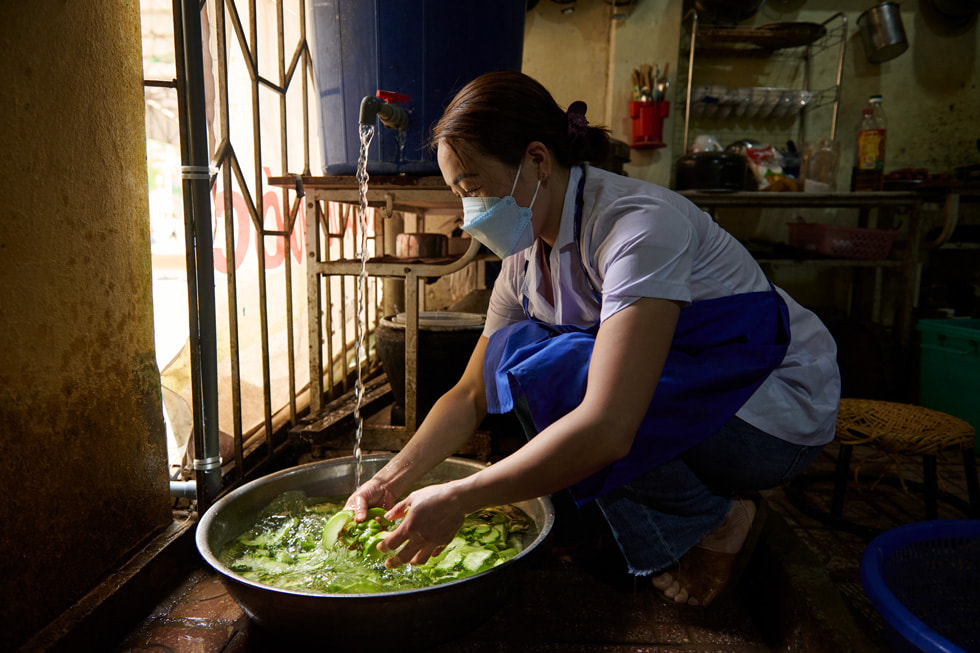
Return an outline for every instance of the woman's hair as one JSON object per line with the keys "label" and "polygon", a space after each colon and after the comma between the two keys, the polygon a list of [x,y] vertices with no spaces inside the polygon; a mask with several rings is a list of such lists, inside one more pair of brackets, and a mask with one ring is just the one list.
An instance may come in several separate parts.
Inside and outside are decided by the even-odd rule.
{"label": "woman's hair", "polygon": [[457,93],[433,129],[430,146],[435,148],[442,140],[458,154],[457,143],[464,142],[508,165],[518,165],[531,141],[539,141],[551,150],[559,164],[568,167],[587,161],[599,162],[605,160],[610,148],[608,129],[585,125],[585,103],[574,102],[569,113],[561,109],[549,92],[536,80],[520,72],[501,71],[484,74],[471,81]]}

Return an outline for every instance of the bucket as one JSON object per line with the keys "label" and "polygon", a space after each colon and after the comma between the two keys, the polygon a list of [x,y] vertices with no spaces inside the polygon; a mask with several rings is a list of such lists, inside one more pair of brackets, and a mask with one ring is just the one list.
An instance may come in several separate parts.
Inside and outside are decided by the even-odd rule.
{"label": "bucket", "polygon": [[[916,329],[921,332],[920,355],[919,402],[922,406],[943,412],[967,421],[980,434],[980,407],[976,399],[980,392],[980,319],[922,319],[917,322]],[[975,440],[975,451],[980,454],[980,435]]]}
{"label": "bucket", "polygon": [[892,2],[882,2],[861,14],[857,20],[866,56],[870,63],[881,63],[892,59],[898,56],[908,48],[908,44],[901,17],[899,4]]}
{"label": "bucket", "polygon": [[425,148],[432,127],[456,93],[467,83],[483,73],[499,70],[521,70],[527,0],[496,0],[491,3],[480,0],[310,0],[312,28],[312,55],[319,108],[324,173],[328,175],[354,175],[359,155],[358,117],[361,99],[382,90],[407,95],[409,102],[399,105],[409,113],[409,127],[401,132],[378,125],[368,153],[367,166],[368,174],[438,174],[434,153]]}
{"label": "bucket", "polygon": [[[479,314],[443,311],[424,311],[419,313],[418,337],[417,390],[417,419],[419,424],[440,396],[451,388],[461,377],[484,328],[485,316]],[[392,424],[404,424],[405,404],[405,333],[406,317],[405,312],[382,318],[375,332],[379,356],[391,387],[393,396]]]}

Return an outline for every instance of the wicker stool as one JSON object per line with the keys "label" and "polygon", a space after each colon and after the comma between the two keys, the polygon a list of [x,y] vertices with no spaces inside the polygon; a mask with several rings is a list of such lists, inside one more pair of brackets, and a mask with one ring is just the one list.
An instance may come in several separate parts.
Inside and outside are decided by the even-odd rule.
{"label": "wicker stool", "polygon": [[[974,518],[980,517],[980,487],[978,483],[974,445],[975,429],[963,420],[938,411],[914,405],[886,401],[859,399],[841,399],[836,428],[836,438],[840,447],[834,475],[834,489],[829,513],[814,508],[802,495],[802,488],[816,480],[816,475],[804,475],[792,483],[790,496],[799,507],[812,516],[835,527],[862,535],[878,534],[881,530],[844,520],[843,509],[853,449],[857,445],[868,445],[889,457],[898,454],[922,456],[923,464],[923,483],[883,478],[878,482],[892,482],[922,490],[924,494],[925,519],[937,519],[939,498]],[[969,498],[969,504],[954,495],[938,491],[937,453],[956,449],[961,450]]]}

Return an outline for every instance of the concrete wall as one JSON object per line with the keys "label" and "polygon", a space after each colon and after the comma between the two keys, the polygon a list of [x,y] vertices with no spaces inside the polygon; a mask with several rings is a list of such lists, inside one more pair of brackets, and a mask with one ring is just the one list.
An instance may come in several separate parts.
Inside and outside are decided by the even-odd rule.
{"label": "concrete wall", "polygon": [[0,98],[0,132],[5,136],[0,170],[6,188],[0,218],[0,320],[4,346],[0,358],[0,524],[0,647],[7,651],[77,601],[141,543],[171,521],[159,379],[154,356],[139,14],[139,3],[117,0],[95,0],[83,3],[42,0],[30,3],[5,2],[0,5]]}
{"label": "concrete wall", "polygon": [[[887,172],[902,168],[926,168],[932,173],[955,173],[955,167],[980,163],[980,96],[978,62],[980,43],[976,18],[957,24],[936,13],[931,0],[910,0],[901,4],[901,14],[910,47],[901,56],[879,65],[867,62],[856,20],[874,2],[842,3],[831,0],[769,0],[744,26],[796,21],[823,23],[848,4],[837,135],[841,153],[837,182],[838,190],[849,190],[854,143],[862,110],[870,94],[882,94],[888,118]],[[607,0],[577,0],[574,13],[562,14],[562,5],[543,0],[527,15],[524,71],[541,81],[563,106],[578,98],[589,102],[589,122],[607,125],[616,139],[630,142],[629,103],[632,70],[643,64],[669,65],[671,114],[664,124],[666,147],[655,150],[632,150],[626,173],[670,188],[674,163],[683,152],[684,105],[687,73],[688,18],[683,0],[637,0],[628,19],[612,21]],[[693,84],[718,84],[732,88],[759,86],[802,88],[803,62],[777,56],[770,59],[698,59]],[[788,222],[801,215],[810,221],[854,224],[856,211],[794,210],[723,211],[718,221],[739,239],[786,242]],[[815,273],[814,269],[780,270],[773,280],[807,305],[833,314],[846,309],[852,280],[850,269]],[[776,121],[703,119],[692,122],[689,140],[702,133],[714,134],[724,146],[747,136],[783,148],[788,139],[798,140],[798,119]],[[811,89],[825,88],[834,85],[838,51],[833,49],[814,55]],[[830,136],[831,108],[828,104],[808,112],[806,141]],[[926,213],[924,232],[941,224],[941,211]],[[964,206],[962,220],[977,221],[975,205]],[[886,285],[885,323],[892,303],[887,295],[896,289]],[[896,282],[895,275],[887,275],[886,284]]]}
{"label": "concrete wall", "polygon": [[[885,171],[906,167],[928,167],[932,173],[953,171],[955,167],[980,162],[976,142],[980,135],[980,89],[977,84],[980,43],[976,19],[957,26],[936,13],[930,0],[911,0],[901,4],[901,13],[910,46],[901,56],[882,64],[867,63],[858,31],[857,17],[874,3],[848,3],[846,44],[838,134],[843,155],[838,185],[845,190],[849,187],[851,155],[861,110],[869,94],[882,93],[889,121],[888,151]],[[683,128],[684,79],[676,76],[688,63],[679,57],[683,13],[682,0],[638,0],[628,20],[609,21],[609,4],[603,0],[578,0],[574,13],[561,14],[562,5],[543,0],[528,14],[524,70],[544,83],[563,105],[580,98],[589,102],[589,121],[608,125],[617,139],[629,141],[628,105],[631,70],[644,63],[670,64],[672,112],[665,125],[676,136]],[[711,83],[729,86],[788,86],[798,83],[800,71],[777,61],[762,64],[732,59],[715,63],[701,62],[695,73],[695,83]],[[791,21],[822,22],[840,10],[842,3],[830,0],[782,0],[768,2],[746,25]],[[767,138],[778,146],[796,133],[795,124],[762,124],[745,121],[701,121],[691,133],[715,133],[723,145],[748,135]],[[667,149],[634,152],[628,174],[669,186],[673,162],[682,154],[678,142],[669,142]],[[832,85],[836,57],[819,56],[811,77],[814,87]],[[808,140],[829,135],[829,112],[820,109],[808,123]]]}
{"label": "concrete wall", "polygon": [[[562,9],[569,6],[542,0],[527,16],[523,71],[543,83],[552,93],[559,104],[566,107],[575,100],[584,100],[588,105],[587,117],[590,123],[608,127],[616,139],[629,142],[632,128],[629,113],[632,70],[643,64],[670,64],[671,70],[676,71],[681,13],[681,0],[639,0],[628,19],[612,20],[612,6],[603,0],[578,0],[572,13],[563,13]],[[659,150],[633,150],[628,172],[632,176],[668,185],[673,153],[668,148]],[[665,126],[670,129],[677,117],[669,119]],[[676,117],[680,108],[674,103],[673,110]]]}

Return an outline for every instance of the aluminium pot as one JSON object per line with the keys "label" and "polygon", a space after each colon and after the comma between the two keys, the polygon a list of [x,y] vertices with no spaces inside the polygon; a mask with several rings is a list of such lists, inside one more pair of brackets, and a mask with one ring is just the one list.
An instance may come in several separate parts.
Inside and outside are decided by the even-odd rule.
{"label": "aluminium pot", "polygon": [[901,17],[899,4],[893,2],[882,2],[861,14],[857,20],[867,60],[872,63],[882,63],[900,55],[909,47]]}
{"label": "aluminium pot", "polygon": [[698,152],[685,154],[678,159],[676,167],[676,190],[692,189],[723,192],[742,191],[746,185],[746,175],[747,169],[745,156],[737,153],[711,151],[713,152]]}
{"label": "aluminium pot", "polygon": [[[554,507],[546,497],[516,503],[534,522],[538,534],[524,551],[501,565],[474,576],[421,589],[358,595],[327,594],[276,588],[248,580],[221,563],[217,556],[228,543],[253,525],[260,510],[285,491],[302,490],[309,496],[346,496],[354,491],[355,458],[346,457],[297,466],[246,483],[212,505],[204,514],[197,527],[196,544],[204,560],[217,571],[227,591],[266,635],[299,643],[315,643],[330,650],[421,650],[460,636],[483,622],[514,592],[533,553],[550,532],[554,522]],[[422,486],[466,477],[484,468],[483,464],[451,456],[423,478]],[[371,455],[362,460],[362,479],[370,478],[390,459],[391,455]]]}

